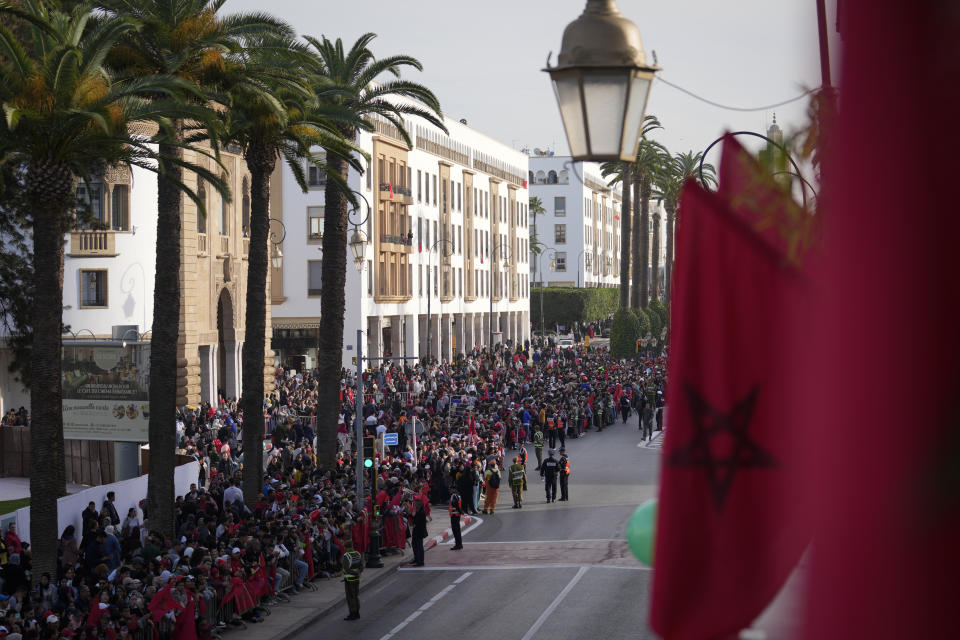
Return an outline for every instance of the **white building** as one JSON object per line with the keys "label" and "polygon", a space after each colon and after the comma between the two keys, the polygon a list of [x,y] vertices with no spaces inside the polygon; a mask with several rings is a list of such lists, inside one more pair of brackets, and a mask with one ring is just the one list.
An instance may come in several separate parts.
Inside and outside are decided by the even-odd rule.
{"label": "white building", "polygon": [[[361,133],[357,144],[371,156],[371,166],[363,175],[351,170],[347,183],[369,203],[371,211],[350,212],[351,226],[358,223],[367,241],[362,269],[357,271],[348,250],[343,366],[354,367],[356,329],[364,330],[364,354],[373,358],[427,356],[446,359],[477,346],[529,339],[529,256],[527,156],[469,127],[465,122],[444,118],[450,136],[419,119],[404,121],[414,146],[408,149],[397,130],[384,120],[374,119],[375,133]],[[320,174],[311,175],[311,189],[303,194],[287,167],[280,169],[271,209],[274,217],[282,216],[286,229],[282,269],[273,269],[273,346],[284,366],[297,369],[316,367],[320,306],[325,181]]]}
{"label": "white building", "polygon": [[532,266],[532,279],[537,285],[575,287],[619,287],[621,194],[619,189],[611,189],[602,177],[597,163],[572,162],[570,156],[557,156],[536,150],[529,160],[530,195],[540,199],[546,213],[530,217],[531,235],[536,235],[543,249],[537,264]]}

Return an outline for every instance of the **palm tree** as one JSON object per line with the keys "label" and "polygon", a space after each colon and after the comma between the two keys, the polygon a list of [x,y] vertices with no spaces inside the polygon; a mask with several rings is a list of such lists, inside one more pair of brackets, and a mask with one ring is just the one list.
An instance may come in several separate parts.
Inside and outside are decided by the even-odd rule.
{"label": "palm tree", "polygon": [[[0,123],[0,156],[19,174],[23,209],[32,233],[33,294],[31,396],[32,400],[31,467],[44,472],[31,473],[31,540],[33,544],[33,570],[38,573],[55,571],[57,554],[57,498],[65,494],[61,372],[61,347],[64,235],[84,212],[76,192],[76,183],[96,177],[106,167],[125,163],[155,168],[146,138],[130,132],[129,123],[148,120],[164,125],[169,119],[187,115],[169,96],[183,91],[186,85],[164,75],[125,84],[113,81],[102,64],[119,40],[137,27],[126,18],[108,18],[91,23],[92,6],[78,3],[69,13],[48,8],[44,3],[26,0],[18,6],[0,5],[0,16],[16,22],[12,28],[0,23],[0,98],[6,117]],[[147,93],[156,97],[149,102],[137,96]]]}
{"label": "palm tree", "polygon": [[[683,153],[678,153],[664,162],[663,168],[657,177],[655,196],[663,200],[666,217],[666,232],[664,302],[669,303],[671,291],[673,262],[674,258],[674,230],[680,195],[687,180],[698,175],[698,167],[703,153],[688,151]],[[706,162],[703,166],[704,186],[708,187],[716,184],[716,171],[713,165]]]}
{"label": "palm tree", "polygon": [[658,119],[652,115],[647,115],[644,119],[637,155],[633,165],[634,191],[634,210],[631,254],[633,262],[630,305],[634,308],[646,308],[649,297],[648,281],[649,273],[649,202],[651,195],[653,179],[661,160],[662,148],[659,144],[648,139],[647,135],[654,130],[662,128]]}
{"label": "palm tree", "polygon": [[[323,74],[344,92],[326,99],[331,103],[349,110],[358,118],[374,115],[384,118],[396,127],[407,144],[413,147],[403,121],[403,115],[417,116],[446,132],[437,98],[428,88],[420,84],[399,78],[403,66],[422,71],[422,66],[414,57],[399,55],[376,59],[368,46],[376,34],[368,33],[359,37],[348,52],[340,40],[306,38],[315,49],[321,61]],[[331,468],[338,448],[336,434],[342,361],[348,205],[350,195],[342,185],[348,181],[348,158],[335,149],[326,149],[330,171],[342,178],[342,182],[328,181],[325,192],[325,212],[322,248],[324,257],[321,275],[324,291],[321,301],[321,319],[318,356],[318,391],[317,453],[320,462]],[[341,123],[338,128],[343,138],[351,143],[355,141],[359,125]],[[376,78],[388,73],[396,78],[375,85]],[[390,97],[409,98],[419,102],[391,102]]]}
{"label": "palm tree", "polygon": [[630,297],[630,257],[631,235],[631,195],[633,168],[631,163],[609,162],[600,166],[603,177],[611,176],[610,186],[620,182],[622,187],[621,232],[620,245],[621,249],[620,264],[620,307],[629,307]]}
{"label": "palm tree", "polygon": [[240,404],[243,415],[243,447],[244,455],[243,484],[245,501],[251,508],[257,500],[262,481],[264,422],[263,415],[266,306],[266,282],[269,262],[268,255],[270,180],[278,158],[287,164],[301,189],[306,192],[308,188],[304,170],[305,161],[321,168],[326,167],[311,149],[322,145],[348,155],[350,148],[341,141],[337,122],[351,122],[352,114],[320,102],[315,87],[302,80],[310,71],[312,58],[303,45],[288,38],[274,37],[266,40],[246,42],[246,49],[229,61],[230,77],[225,95],[227,108],[225,140],[241,147],[250,175],[250,241],[245,312],[245,336],[242,357],[243,393]]}
{"label": "palm tree", "polygon": [[[545,214],[546,210],[540,198],[532,195],[529,199],[529,211],[533,216],[532,234],[530,240],[530,250],[534,255],[539,256],[543,250],[543,244],[539,239],[537,232],[537,216]],[[535,281],[540,282],[539,277],[540,275],[537,261],[534,262],[535,270]]]}
{"label": "palm tree", "polygon": [[[181,263],[181,236],[184,186],[183,159],[184,144],[194,141],[197,126],[206,130],[199,136],[213,141],[215,151],[217,134],[210,130],[213,111],[205,118],[198,114],[199,123],[186,128],[183,120],[175,120],[158,140],[160,153],[164,159],[159,165],[155,286],[150,365],[150,404],[149,435],[151,454],[151,470],[148,481],[148,501],[151,526],[165,534],[172,535],[174,528],[174,457],[176,433],[170,422],[177,409],[177,367],[181,301],[180,275]],[[178,77],[193,84],[205,93],[219,87],[227,54],[240,49],[240,39],[274,34],[292,36],[288,27],[268,15],[257,13],[222,16],[217,13],[226,0],[99,0],[99,7],[109,15],[127,15],[140,26],[108,60],[120,75],[138,78],[160,75]],[[231,197],[226,183],[216,175],[194,171],[227,198]],[[194,198],[201,216],[206,214],[202,200]],[[207,99],[201,98],[194,102],[200,109],[206,105]],[[209,153],[192,144],[191,150],[199,154]]]}

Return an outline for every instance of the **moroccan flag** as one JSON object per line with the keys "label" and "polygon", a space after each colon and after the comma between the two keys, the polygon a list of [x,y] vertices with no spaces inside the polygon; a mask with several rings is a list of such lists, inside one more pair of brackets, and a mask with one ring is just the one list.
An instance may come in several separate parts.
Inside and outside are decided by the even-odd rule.
{"label": "moroccan flag", "polygon": [[[810,313],[810,360],[801,366],[817,374],[818,400],[806,408],[811,446],[819,453],[808,474],[819,504],[808,581],[805,639],[855,638],[898,640],[905,638],[960,638],[960,396],[960,280],[956,118],[960,110],[960,14],[957,3],[843,0],[841,25],[844,47],[840,109],[823,170],[824,258],[813,273],[821,293]],[[892,78],[909,78],[910,91],[889,91],[878,101],[877,88]],[[890,312],[903,301],[909,305],[909,313]],[[895,40],[897,53],[891,56],[888,47]]]}
{"label": "moroccan flag", "polygon": [[731,211],[723,198],[689,182],[682,195],[683,222],[677,233],[677,253],[672,310],[669,395],[670,418],[663,449],[651,620],[652,628],[667,640],[705,640],[732,635],[749,626],[782,586],[810,539],[799,466],[794,453],[798,433],[789,420],[794,382],[783,345],[790,340],[792,318],[800,312],[804,282],[775,247],[748,225],[744,217]]}

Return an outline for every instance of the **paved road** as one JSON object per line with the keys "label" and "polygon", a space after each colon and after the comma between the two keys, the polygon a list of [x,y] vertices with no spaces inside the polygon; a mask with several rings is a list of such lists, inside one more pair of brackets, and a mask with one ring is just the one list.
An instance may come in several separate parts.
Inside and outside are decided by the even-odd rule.
{"label": "paved road", "polygon": [[[653,495],[658,472],[659,451],[641,446],[635,415],[630,422],[566,443],[572,466],[570,502],[546,504],[542,484],[531,476],[523,510],[512,510],[509,491],[504,488],[496,514],[481,516],[482,523],[466,531],[463,551],[453,551],[447,543],[426,553],[427,568],[403,568],[361,594],[361,620],[344,623],[345,605],[303,632],[297,640],[364,638],[386,640],[448,638],[455,639],[556,640],[589,638],[618,639],[653,638],[646,625],[651,573],[631,556],[624,540],[625,523],[638,504]],[[530,471],[536,465],[530,448]],[[436,508],[435,517],[446,517]]]}

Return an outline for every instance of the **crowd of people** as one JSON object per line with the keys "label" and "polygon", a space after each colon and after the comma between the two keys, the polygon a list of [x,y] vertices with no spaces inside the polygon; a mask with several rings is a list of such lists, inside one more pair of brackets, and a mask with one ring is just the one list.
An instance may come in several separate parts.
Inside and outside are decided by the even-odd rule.
{"label": "crowd of people", "polygon": [[145,503],[120,515],[110,495],[102,505],[90,503],[82,515],[82,531],[69,527],[62,532],[56,575],[30,576],[30,550],[8,531],[0,548],[0,638],[130,638],[150,625],[161,637],[209,639],[214,625],[263,621],[266,607],[311,586],[313,578],[342,576],[344,553],[368,551],[372,532],[378,533],[382,553],[405,553],[409,543],[414,549],[413,564],[423,564],[422,540],[431,505],[448,506],[455,495],[464,513],[495,512],[501,477],[514,490],[519,465],[526,485],[527,442],[536,454],[536,470],[570,439],[598,432],[635,411],[657,414],[667,380],[663,357],[626,361],[613,360],[604,349],[567,349],[538,343],[487,353],[476,348],[451,362],[412,366],[386,364],[364,374],[361,424],[366,436],[396,432],[398,444],[378,453],[366,496],[355,495],[354,399],[359,387],[349,372],[342,373],[339,450],[333,468],[318,463],[315,437],[317,382],[311,373],[278,370],[275,388],[265,400],[268,438],[263,482],[254,505],[244,505],[241,483],[243,418],[234,400],[183,408],[177,413],[178,449],[200,461],[200,478],[186,495],[176,497],[176,534],[167,538],[151,527]]}

